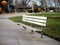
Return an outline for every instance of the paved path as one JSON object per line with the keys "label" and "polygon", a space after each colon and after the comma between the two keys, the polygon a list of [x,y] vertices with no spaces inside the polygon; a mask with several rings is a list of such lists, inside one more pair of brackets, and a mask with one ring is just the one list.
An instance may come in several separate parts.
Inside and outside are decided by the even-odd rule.
{"label": "paved path", "polygon": [[[11,14],[6,16],[5,15],[1,16],[0,17],[0,45],[59,45],[60,43],[60,42],[57,41],[46,36],[43,37],[45,38],[40,38],[40,34],[39,34],[35,32],[33,33],[35,34],[32,34],[26,30],[23,30],[20,24],[19,27],[17,24],[13,22],[8,19],[10,17],[12,17]],[[16,15],[15,13],[14,15]],[[19,16],[18,14],[17,16]],[[28,28],[28,30],[29,30],[29,29]]]}

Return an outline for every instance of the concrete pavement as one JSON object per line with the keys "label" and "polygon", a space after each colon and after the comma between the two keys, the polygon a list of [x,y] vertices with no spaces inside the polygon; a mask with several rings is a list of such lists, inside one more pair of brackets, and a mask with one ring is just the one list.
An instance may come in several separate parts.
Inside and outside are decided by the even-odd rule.
{"label": "concrete pavement", "polygon": [[[30,32],[26,31],[30,29],[24,30],[23,30],[21,25],[16,25],[18,24],[11,21],[7,18],[12,17],[13,17],[13,14],[11,15],[12,14],[8,15],[4,16],[6,15],[2,16],[0,16],[0,45],[60,45],[60,42],[57,41],[46,36],[43,37],[45,38],[40,38],[40,34],[39,34],[35,32],[32,34]],[[15,14],[14,15],[16,16],[20,16],[20,12],[19,15]],[[22,15],[22,14],[21,13],[21,15]]]}

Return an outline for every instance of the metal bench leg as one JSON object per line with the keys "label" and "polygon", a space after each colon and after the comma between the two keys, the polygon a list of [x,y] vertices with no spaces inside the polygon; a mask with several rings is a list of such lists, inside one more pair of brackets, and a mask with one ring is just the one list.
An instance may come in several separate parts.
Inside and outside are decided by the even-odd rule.
{"label": "metal bench leg", "polygon": [[43,34],[42,25],[41,28],[41,38],[43,38]]}
{"label": "metal bench leg", "polygon": [[31,34],[33,34],[33,32],[35,31],[31,30]]}
{"label": "metal bench leg", "polygon": [[23,26],[24,30],[26,30],[26,28],[27,27]]}
{"label": "metal bench leg", "polygon": [[43,31],[41,31],[41,38],[43,38]]}

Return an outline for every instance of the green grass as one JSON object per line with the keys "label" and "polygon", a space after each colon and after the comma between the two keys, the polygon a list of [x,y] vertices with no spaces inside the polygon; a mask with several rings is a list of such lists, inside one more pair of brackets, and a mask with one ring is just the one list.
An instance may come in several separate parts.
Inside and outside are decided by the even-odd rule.
{"label": "green grass", "polygon": [[45,33],[51,36],[55,37],[60,38],[60,18],[48,18],[47,25],[46,29],[44,31]]}
{"label": "green grass", "polygon": [[41,14],[31,14],[29,15],[38,16],[45,16],[49,17],[54,16],[60,16],[60,13],[43,13],[45,14],[39,13]]}
{"label": "green grass", "polygon": [[[60,39],[60,17],[51,17],[54,16],[60,16],[60,13],[54,13],[50,14],[52,13],[48,14],[47,13],[45,14],[29,14],[31,15],[38,16],[42,16],[43,15],[48,17],[47,24],[47,26],[43,28],[44,33],[50,36],[52,36]],[[19,23],[22,21],[22,16],[17,16],[19,17],[15,17],[9,18],[13,21]],[[33,24],[33,27],[40,28],[40,26]],[[26,23],[26,22],[24,23],[31,26],[31,24],[30,23]]]}
{"label": "green grass", "polygon": [[13,17],[9,19],[17,23],[21,23],[22,21],[22,16],[16,16],[18,17]]}

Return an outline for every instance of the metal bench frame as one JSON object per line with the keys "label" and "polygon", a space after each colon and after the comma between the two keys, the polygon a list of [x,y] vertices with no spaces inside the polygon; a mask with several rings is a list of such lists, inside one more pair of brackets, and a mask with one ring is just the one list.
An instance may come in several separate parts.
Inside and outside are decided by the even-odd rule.
{"label": "metal bench frame", "polygon": [[[41,37],[43,37],[43,32],[42,27],[46,26],[47,18],[48,17],[40,16],[32,16],[26,15],[22,15],[22,22],[27,22],[31,23],[31,27],[33,23],[34,24],[42,26],[41,27]],[[25,29],[27,28],[23,26]],[[37,31],[35,30],[34,30],[32,31]]]}

